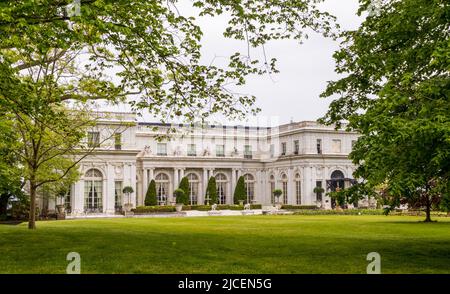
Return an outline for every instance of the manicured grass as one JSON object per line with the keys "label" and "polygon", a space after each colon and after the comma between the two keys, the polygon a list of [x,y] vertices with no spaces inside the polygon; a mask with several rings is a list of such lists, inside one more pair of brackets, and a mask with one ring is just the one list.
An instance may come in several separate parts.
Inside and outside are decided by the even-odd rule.
{"label": "manicured grass", "polygon": [[440,218],[438,223],[421,223],[422,217],[387,216],[294,216],[203,217],[191,218],[106,219],[37,222],[37,231],[29,231],[24,223],[18,226],[0,225],[0,273],[64,273],[67,265],[66,256],[72,250],[81,254],[81,273],[365,273],[367,264],[366,257],[369,252],[378,252],[381,256],[381,273],[450,273],[450,218]]}

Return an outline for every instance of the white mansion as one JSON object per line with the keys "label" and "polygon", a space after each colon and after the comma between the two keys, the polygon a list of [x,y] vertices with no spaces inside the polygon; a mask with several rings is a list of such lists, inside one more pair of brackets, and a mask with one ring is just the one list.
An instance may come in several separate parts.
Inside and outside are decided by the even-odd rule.
{"label": "white mansion", "polygon": [[[169,138],[161,138],[171,126],[158,123],[148,123],[138,122],[134,113],[104,113],[97,127],[87,134],[88,143],[98,146],[95,152],[84,159],[79,166],[82,177],[71,188],[65,201],[71,215],[79,215],[89,213],[114,214],[119,211],[125,203],[131,203],[134,207],[143,205],[147,188],[152,178],[156,182],[158,201],[160,205],[172,205],[174,200],[173,193],[183,177],[187,177],[190,185],[190,204],[204,204],[207,182],[210,177],[215,177],[220,204],[232,204],[234,190],[239,177],[244,176],[248,202],[269,205],[274,202],[272,191],[279,188],[284,192],[279,200],[285,204],[298,205],[320,205],[325,208],[330,208],[332,204],[324,195],[313,191],[316,186],[323,187],[326,191],[350,185],[355,167],[347,157],[359,134],[339,130],[310,121],[294,122],[276,127],[221,126],[213,125],[201,128],[193,128],[183,125],[175,125],[178,132]],[[124,196],[122,191],[125,186],[131,186],[134,192]],[[42,198],[42,206],[52,207],[53,202]]]}

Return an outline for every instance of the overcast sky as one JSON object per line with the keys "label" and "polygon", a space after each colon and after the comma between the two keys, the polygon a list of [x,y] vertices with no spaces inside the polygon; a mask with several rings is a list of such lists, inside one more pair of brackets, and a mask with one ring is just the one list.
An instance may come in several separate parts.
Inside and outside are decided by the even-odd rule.
{"label": "overcast sky", "polygon": [[[325,89],[327,81],[336,79],[338,75],[334,74],[334,62],[332,56],[333,52],[338,48],[338,44],[317,34],[312,33],[303,44],[293,41],[280,41],[270,43],[265,47],[267,55],[278,59],[278,66],[280,73],[270,76],[257,76],[249,78],[246,86],[239,91],[257,96],[257,104],[262,110],[256,123],[266,125],[269,124],[286,123],[290,121],[315,120],[325,114],[330,100],[319,98],[320,93]],[[204,35],[202,42],[202,49],[204,61],[209,62],[215,58],[219,61],[221,56],[227,57],[237,51],[245,53],[247,48],[245,43],[224,38],[222,34],[226,25],[225,18],[198,18],[198,22],[202,28]],[[354,29],[360,24],[361,20],[356,14],[358,4],[358,0],[326,0],[322,7],[337,17],[342,29]],[[187,6],[179,8],[183,14],[195,14],[196,10]],[[255,49],[251,54],[260,55],[260,49]],[[126,106],[114,108],[121,111],[126,110]],[[157,120],[146,115],[144,120]],[[254,117],[247,124],[256,124]]]}

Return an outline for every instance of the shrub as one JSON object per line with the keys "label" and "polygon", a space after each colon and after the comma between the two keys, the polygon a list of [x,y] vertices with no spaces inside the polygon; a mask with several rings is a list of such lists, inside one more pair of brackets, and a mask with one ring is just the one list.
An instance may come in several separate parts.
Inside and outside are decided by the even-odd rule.
{"label": "shrub", "polygon": [[179,188],[175,190],[174,193],[176,199],[176,203],[179,204],[184,204],[185,199],[183,198],[185,198],[185,194],[184,190],[183,190]]}
{"label": "shrub", "polygon": [[181,203],[185,205],[189,205],[189,182],[187,177],[183,177],[178,188],[185,192],[184,193],[181,199],[178,199],[178,196],[177,199],[177,203]]}
{"label": "shrub", "polygon": [[315,205],[283,205],[282,204],[281,209],[294,210],[306,210],[317,209],[319,208]]}
{"label": "shrub", "polygon": [[139,206],[132,210],[135,214],[156,213],[159,212],[175,212],[176,210],[177,209],[173,206]]}
{"label": "shrub", "polygon": [[301,209],[303,210],[298,210],[294,212],[294,215],[384,215],[384,210],[380,209],[351,209],[339,211],[337,210],[329,210],[311,209],[307,210],[305,209]]}
{"label": "shrub", "polygon": [[217,195],[217,190],[216,181],[214,177],[210,177],[207,187],[207,192],[205,196],[205,198],[209,198],[210,203],[212,204],[217,203],[218,200]]}
{"label": "shrub", "polygon": [[235,188],[234,197],[234,202],[235,204],[239,204],[239,201],[245,201],[247,197],[245,189],[245,185],[244,178],[243,176],[240,176],[238,180]]}
{"label": "shrub", "polygon": [[145,206],[155,206],[157,203],[157,199],[156,184],[154,180],[152,179],[149,185],[148,189],[146,193],[145,202]]}
{"label": "shrub", "polygon": [[[187,210],[185,211],[191,210],[206,211],[210,211],[211,209],[211,205],[186,205],[188,206],[183,206],[183,210]],[[216,210],[243,210],[244,208],[243,206],[239,205],[229,205],[224,204],[220,205],[217,205]],[[253,204],[252,206],[251,204],[251,209],[261,209],[263,205],[259,204]]]}
{"label": "shrub", "polygon": [[277,200],[275,201],[279,202],[279,198],[283,193],[284,192],[280,189],[276,189],[272,191],[272,192],[274,196]]}

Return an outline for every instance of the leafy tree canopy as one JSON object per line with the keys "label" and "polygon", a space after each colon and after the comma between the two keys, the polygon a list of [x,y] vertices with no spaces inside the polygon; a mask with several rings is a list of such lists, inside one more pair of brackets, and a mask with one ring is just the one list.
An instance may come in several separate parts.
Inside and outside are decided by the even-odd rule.
{"label": "leafy tree canopy", "polygon": [[[450,79],[449,75],[450,65],[450,4],[443,0],[403,0],[401,1],[379,1],[379,4],[356,31],[343,32],[341,47],[334,55],[337,64],[336,71],[344,76],[339,80],[330,82],[322,96],[335,98],[322,122],[341,125],[342,121],[347,121],[347,129],[357,131],[361,134],[350,156],[355,164],[359,165],[354,176],[364,179],[361,184],[374,188],[381,185],[385,186],[385,195],[389,195],[391,207],[404,203],[427,208],[428,215],[432,204],[449,193],[448,187],[450,164]],[[359,14],[365,13],[373,2],[365,0],[361,2]]]}

